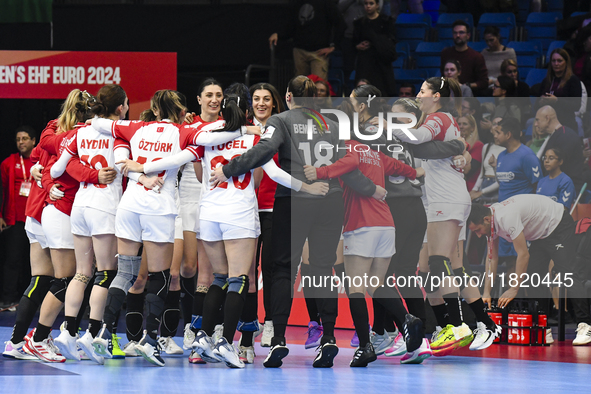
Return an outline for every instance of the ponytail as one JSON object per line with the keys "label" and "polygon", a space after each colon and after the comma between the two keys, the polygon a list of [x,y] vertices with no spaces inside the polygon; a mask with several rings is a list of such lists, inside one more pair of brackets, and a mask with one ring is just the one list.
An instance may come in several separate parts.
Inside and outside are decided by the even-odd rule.
{"label": "ponytail", "polygon": [[231,131],[236,130],[247,124],[246,113],[249,106],[247,98],[234,94],[227,94],[223,100],[221,113],[225,121],[225,125],[222,131]]}
{"label": "ponytail", "polygon": [[[426,80],[425,82],[433,93],[439,93],[442,98],[450,98],[453,91],[453,98],[462,98],[460,83],[453,78],[437,77],[433,77]],[[441,106],[442,110],[449,112],[455,117],[461,112],[461,100],[456,100],[450,99],[446,104]]]}
{"label": "ponytail", "polygon": [[299,97],[314,97],[316,94],[316,86],[314,82],[309,78],[303,75],[299,75],[290,80],[288,84],[288,91],[292,94],[294,98]]}

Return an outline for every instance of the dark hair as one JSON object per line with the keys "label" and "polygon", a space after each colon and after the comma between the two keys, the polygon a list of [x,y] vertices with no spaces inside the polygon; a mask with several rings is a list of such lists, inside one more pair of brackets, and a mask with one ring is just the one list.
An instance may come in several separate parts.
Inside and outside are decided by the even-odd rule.
{"label": "dark hair", "polygon": [[251,95],[249,89],[245,84],[236,82],[234,83],[233,83],[224,90],[224,95],[228,95],[233,94],[240,97],[247,98],[246,99],[248,103],[248,107],[252,107],[252,100]]}
{"label": "dark hair", "polygon": [[500,75],[499,77],[498,75],[497,81],[499,82],[500,88],[506,91],[506,97],[514,97],[515,95],[516,88],[515,81],[510,77],[504,75]]}
{"label": "dark hair", "polygon": [[215,79],[210,77],[211,78],[206,78],[199,86],[197,95],[200,96],[201,96],[202,93],[207,86],[214,85],[218,86],[223,90],[222,84]]}
{"label": "dark hair", "polygon": [[487,207],[480,203],[473,203],[471,207],[471,211],[467,221],[468,224],[472,224],[477,225],[482,224],[484,218],[491,215],[491,211],[489,207]]}
{"label": "dark hair", "polygon": [[[451,97],[452,91],[455,98],[461,98],[462,96],[461,89],[459,84],[456,80],[452,78],[438,77],[431,77],[425,81],[433,93],[439,93],[443,97]],[[455,117],[456,114],[461,113],[461,100],[452,100],[450,99],[446,106],[442,106],[442,109],[449,111]]]}
{"label": "dark hair", "polygon": [[97,99],[96,103],[90,109],[91,113],[98,116],[105,117],[116,113],[118,107],[125,104],[125,100],[127,96],[125,92],[121,86],[113,84],[102,86],[98,92],[96,97]]}
{"label": "dark hair", "polygon": [[266,83],[258,83],[251,86],[249,90],[251,97],[254,96],[255,91],[260,90],[266,90],[270,92],[272,97],[273,103],[272,114],[279,113],[283,112],[285,109],[282,98],[276,88],[272,84]]}
{"label": "dark hair", "polygon": [[452,25],[452,30],[457,26],[465,26],[468,33],[470,33],[470,27],[467,22],[466,22],[463,20],[456,20]]}
{"label": "dark hair", "polygon": [[290,80],[288,84],[288,91],[295,97],[314,97],[316,93],[316,85],[312,80],[305,76],[299,75]]}
{"label": "dark hair", "polygon": [[221,113],[225,121],[224,131],[231,131],[236,130],[247,124],[246,112],[249,108],[248,98],[245,94],[229,93],[223,98]]}
{"label": "dark hair", "polygon": [[444,67],[445,68],[446,63],[451,63],[455,65],[459,73],[460,72],[461,74],[462,69],[461,64],[458,60],[454,59],[449,59],[445,62]]}
{"label": "dark hair", "polygon": [[521,136],[521,126],[520,122],[516,119],[512,117],[505,117],[499,124],[502,132],[506,134],[509,132],[511,133],[511,138],[518,140],[520,140]]}
{"label": "dark hair", "polygon": [[559,161],[562,160],[564,160],[564,154],[562,150],[558,148],[552,147],[553,148],[548,148],[544,154],[544,156],[546,156],[548,151],[552,150]]}
{"label": "dark hair", "polygon": [[[400,84],[400,88],[411,88],[411,93],[414,97],[416,94],[416,89],[415,85],[409,82],[403,82]],[[400,89],[399,90],[400,92]]]}
{"label": "dark hair", "polygon": [[479,119],[480,115],[480,102],[477,98],[473,97],[463,97],[463,99],[461,100],[468,102],[470,106],[470,109],[475,111],[473,117],[474,115],[475,119]]}
{"label": "dark hair", "polygon": [[[353,89],[352,93],[359,103],[362,103],[366,104],[366,110],[372,117],[377,115],[381,111],[382,107],[381,100],[377,99],[377,98],[382,96],[381,91],[376,87],[372,85],[362,85]],[[371,100],[369,100],[369,96],[373,96]],[[366,100],[359,100],[364,98]]]}
{"label": "dark hair", "polygon": [[484,31],[483,33],[483,37],[487,35],[488,34],[490,34],[494,36],[499,39],[499,43],[501,41],[501,37],[500,30],[497,26],[487,26]]}
{"label": "dark hair", "polygon": [[31,126],[27,125],[22,125],[18,127],[17,127],[15,132],[15,136],[20,132],[24,132],[28,134],[28,135],[31,139],[35,139],[37,138],[37,134],[35,130]]}

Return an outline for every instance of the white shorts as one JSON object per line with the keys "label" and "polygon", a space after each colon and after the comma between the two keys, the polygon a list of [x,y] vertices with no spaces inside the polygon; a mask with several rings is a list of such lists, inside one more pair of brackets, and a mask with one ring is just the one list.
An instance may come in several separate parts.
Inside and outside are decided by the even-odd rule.
{"label": "white shorts", "polygon": [[35,243],[39,243],[43,250],[48,247],[47,241],[41,224],[35,219],[31,217],[26,217],[25,227],[26,233],[28,237],[31,244]]}
{"label": "white shorts", "polygon": [[188,231],[197,233],[197,238],[200,238],[199,216],[200,210],[200,204],[191,202],[189,203],[183,203],[181,199],[180,215],[182,218],[182,231]]}
{"label": "white shorts", "polygon": [[209,221],[205,220],[200,220],[200,226],[201,240],[211,242],[226,240],[253,238],[257,238],[260,234],[260,226],[258,231],[253,230],[229,224]]}
{"label": "white shorts", "polygon": [[70,216],[58,210],[55,206],[50,204],[43,209],[42,220],[43,231],[49,248],[54,249],[74,249],[73,237],[71,227]]}
{"label": "white shorts", "polygon": [[115,215],[90,207],[73,207],[71,214],[71,228],[72,234],[88,237],[95,235],[111,234],[115,234]]}
{"label": "white shorts", "polygon": [[197,233],[197,238],[200,238],[199,225],[200,202],[202,193],[202,186],[196,178],[194,171],[192,169],[193,163],[188,163],[184,166],[189,166],[189,174],[186,168],[183,170],[183,174],[179,186],[180,208],[180,213],[182,218],[183,230]]}
{"label": "white shorts", "polygon": [[183,239],[183,220],[182,220],[180,215],[177,215],[175,219],[175,224],[174,239]]}
{"label": "white shorts", "polygon": [[374,258],[389,258],[394,255],[396,251],[395,244],[395,227],[363,227],[343,234],[344,238],[344,255],[351,255]]}
{"label": "white shorts", "polygon": [[[471,210],[471,205],[467,204],[436,203],[435,203],[432,203],[426,208],[427,212],[427,219],[428,223],[452,220],[458,221],[460,227],[464,228]],[[462,229],[458,238],[458,241],[466,241],[466,233]],[[427,243],[427,233],[425,233],[423,243]]]}
{"label": "white shorts", "polygon": [[174,243],[175,227],[175,219],[176,215],[148,215],[140,214],[123,209],[118,209],[116,214],[115,233],[117,237],[131,240],[137,242],[148,241],[162,243]]}
{"label": "white shorts", "polygon": [[[462,227],[462,229],[460,232],[458,239],[458,241],[465,241],[466,239],[466,234],[465,227]],[[423,243],[428,243],[427,236],[427,232],[426,230],[424,237]],[[465,226],[465,223],[464,224]]]}

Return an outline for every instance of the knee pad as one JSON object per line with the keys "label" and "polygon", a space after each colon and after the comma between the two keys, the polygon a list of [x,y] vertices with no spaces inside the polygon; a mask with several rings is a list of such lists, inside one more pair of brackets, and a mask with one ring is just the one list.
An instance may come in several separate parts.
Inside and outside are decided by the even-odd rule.
{"label": "knee pad", "polygon": [[434,275],[453,276],[453,270],[451,266],[451,262],[449,258],[442,256],[434,255],[436,256],[430,256],[428,262],[431,274]]}
{"label": "knee pad", "polygon": [[237,326],[237,330],[243,332],[255,332],[259,330],[260,329],[260,325],[258,319],[253,320],[255,321],[247,322],[239,321]]}
{"label": "knee pad", "polygon": [[149,274],[148,281],[146,286],[147,294],[154,294],[159,297],[165,300],[168,293],[168,283],[170,274],[170,270],[166,270]]}
{"label": "knee pad", "polygon": [[439,286],[433,286],[430,273],[419,271],[419,276],[421,277],[422,285],[425,290],[426,293],[430,294],[436,292]]}
{"label": "knee pad", "polygon": [[461,279],[460,282],[459,290],[462,291],[465,287],[465,282],[464,277],[467,276],[468,276],[463,266],[453,270],[454,276],[458,277]]}
{"label": "knee pad", "polygon": [[243,299],[245,299],[249,289],[249,277],[246,275],[240,275],[242,276],[228,278],[227,283],[228,281],[228,292],[233,292],[237,293],[242,296]]}
{"label": "knee pad", "polygon": [[24,295],[25,296],[38,305],[40,305],[43,301],[52,284],[54,278],[50,276],[41,275],[32,277],[29,285],[27,289],[25,290]]}
{"label": "knee pad", "polygon": [[91,277],[85,275],[81,273],[76,273],[73,279],[79,282],[80,282],[86,286],[89,282],[91,278]]}
{"label": "knee pad", "polygon": [[57,299],[63,303],[65,299],[66,290],[69,283],[74,277],[67,277],[65,278],[56,278],[51,282],[51,286],[49,290]]}
{"label": "knee pad", "polygon": [[95,278],[94,285],[104,288],[109,288],[111,284],[114,280],[117,274],[117,270],[104,270],[102,271],[97,271],[96,274]]}
{"label": "knee pad", "polygon": [[141,263],[141,256],[136,256],[118,255],[118,267],[117,274],[111,284],[112,287],[118,288],[122,290],[127,294],[128,290],[132,287],[138,276]]}
{"label": "knee pad", "polygon": [[[214,273],[214,281],[212,282],[212,286],[216,286],[221,288],[222,290],[226,290],[227,286],[228,286],[227,282],[228,276],[227,274],[222,274]],[[200,287],[199,285],[198,288]]]}
{"label": "knee pad", "polygon": [[202,285],[198,285],[196,288],[195,292],[198,293],[207,294],[207,293],[209,289],[207,286]]}

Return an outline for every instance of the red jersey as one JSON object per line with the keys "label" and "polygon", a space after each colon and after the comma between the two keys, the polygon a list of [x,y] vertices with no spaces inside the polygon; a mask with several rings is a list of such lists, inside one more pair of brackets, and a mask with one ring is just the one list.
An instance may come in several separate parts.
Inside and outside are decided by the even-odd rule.
{"label": "red jersey", "polygon": [[[354,140],[346,141],[347,152],[345,156],[329,166],[317,168],[317,179],[329,179],[339,177],[357,168],[378,186],[385,187],[385,176],[397,175],[406,177],[412,180],[416,179],[416,170],[409,166],[381,152],[374,151],[366,145]],[[344,228],[343,232],[349,232],[364,227],[394,227],[394,222],[388,206],[384,201],[379,201],[371,197],[366,197],[357,193],[340,180],[341,185],[344,190],[343,196],[345,209]]]}
{"label": "red jersey", "polygon": [[[274,203],[274,198],[277,186],[277,183],[272,180],[264,171],[263,173],[263,177],[260,183],[257,193],[257,197],[259,212],[272,212]],[[278,153],[273,156],[273,159],[279,167]]]}
{"label": "red jersey", "polygon": [[4,160],[0,165],[3,188],[3,205],[0,213],[0,217],[3,217],[9,226],[14,225],[16,221],[25,222],[25,209],[28,197],[21,192],[22,183],[26,181],[31,182],[30,170],[32,166],[31,159],[22,157],[19,153],[14,153]]}

